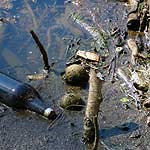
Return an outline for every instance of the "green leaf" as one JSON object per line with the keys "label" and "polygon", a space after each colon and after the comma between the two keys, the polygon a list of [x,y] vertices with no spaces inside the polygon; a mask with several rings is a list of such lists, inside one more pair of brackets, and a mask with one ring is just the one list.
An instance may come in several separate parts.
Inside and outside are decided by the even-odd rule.
{"label": "green leaf", "polygon": [[130,102],[129,101],[129,99],[125,97],[124,97],[119,100],[124,103]]}

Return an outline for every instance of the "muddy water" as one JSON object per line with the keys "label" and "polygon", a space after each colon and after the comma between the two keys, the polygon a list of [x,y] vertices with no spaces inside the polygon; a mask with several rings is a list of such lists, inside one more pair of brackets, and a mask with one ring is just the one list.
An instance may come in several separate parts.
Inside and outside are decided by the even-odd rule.
{"label": "muddy water", "polygon": [[[12,150],[26,150],[28,149],[33,150],[37,149],[42,150],[74,150],[78,149],[81,150],[86,149],[85,145],[81,143],[83,124],[84,110],[81,112],[62,112],[57,105],[59,100],[65,92],[65,88],[61,78],[60,74],[64,69],[67,59],[78,49],[92,49],[93,38],[87,30],[70,17],[73,12],[81,14],[88,24],[98,24],[109,34],[111,26],[117,26],[124,30],[127,17],[126,16],[128,8],[122,2],[111,0],[103,0],[83,1],[81,5],[73,4],[58,0],[35,0],[21,0],[23,1],[15,0],[8,1],[6,0],[0,0],[0,17],[5,19],[0,24],[0,71],[16,78],[22,81],[27,82],[35,87],[46,102],[50,104],[58,113],[62,113],[62,116],[55,122],[51,122],[42,118],[36,114],[25,111],[19,111],[4,107],[2,104],[0,107],[0,149],[5,150],[7,149]],[[99,120],[100,124],[100,138],[102,143],[98,149],[124,150],[150,150],[149,140],[150,132],[148,132],[144,124],[145,119],[143,113],[138,112],[135,108],[132,107],[127,110],[123,109],[122,105],[119,100],[124,96],[118,87],[118,83],[111,84],[110,82],[105,82],[103,89],[103,102],[101,108],[101,112]],[[53,68],[56,71],[50,73],[50,77],[46,80],[36,81],[30,82],[26,80],[26,75],[41,72],[43,68],[43,62],[39,51],[29,32],[30,30],[34,30],[36,32],[48,53],[49,62],[54,63]],[[139,138],[129,138],[134,131],[141,135]],[[87,96],[87,91],[82,90],[83,98],[86,102]],[[76,43],[77,39],[81,39],[81,43],[80,48]],[[94,21],[91,14],[94,14],[95,19]],[[108,44],[109,49],[114,48]],[[72,44],[72,47],[67,48]]]}

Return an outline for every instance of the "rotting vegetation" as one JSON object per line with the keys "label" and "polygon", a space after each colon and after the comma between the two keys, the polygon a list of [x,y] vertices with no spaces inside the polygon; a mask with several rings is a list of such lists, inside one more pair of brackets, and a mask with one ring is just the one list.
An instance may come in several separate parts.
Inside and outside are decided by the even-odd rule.
{"label": "rotting vegetation", "polygon": [[[97,62],[90,61],[86,55],[86,57],[82,56],[82,55],[78,57],[78,52],[81,51],[77,48],[71,58],[67,64],[77,64],[82,66],[86,68],[86,70],[89,74],[89,94],[87,102],[87,107],[85,112],[84,125],[84,143],[88,144],[94,143],[89,149],[98,149],[97,142],[99,140],[98,129],[98,118],[99,108],[102,101],[102,97],[101,93],[103,76],[105,77],[105,82],[109,81],[109,79],[115,84],[118,80],[117,74],[122,78],[125,84],[122,84],[121,88],[125,95],[124,102],[122,99],[122,103],[126,103],[126,108],[130,108],[130,101],[134,100],[134,103],[137,109],[138,109],[145,113],[145,116],[149,114],[150,104],[149,98],[150,94],[150,87],[149,83],[150,79],[149,52],[149,28],[148,24],[149,18],[149,8],[145,1],[134,3],[134,11],[129,11],[127,26],[131,31],[127,30],[128,34],[123,30],[116,26],[112,28],[112,32],[104,31],[100,25],[95,19],[95,14],[91,12],[87,7],[86,11],[90,14],[91,19],[92,17],[93,24],[91,24],[82,17],[82,9],[85,9],[82,0],[78,0],[76,1],[71,1],[74,8],[75,12],[72,13],[70,18],[82,28],[89,32],[93,39],[91,43],[92,52],[89,48],[89,51],[95,54],[99,54],[100,58]],[[125,46],[128,46],[127,51],[130,58],[128,62],[119,62],[121,57],[126,56]],[[108,47],[109,40],[114,40],[114,50],[109,50]],[[72,106],[66,106],[63,108],[75,107],[79,104],[80,107],[83,103],[74,102]],[[30,79],[38,80],[44,78],[40,76],[40,75],[36,77],[37,73],[36,75],[31,77]],[[134,27],[134,20],[132,26],[131,23],[132,19],[138,21],[138,26]],[[123,130],[128,130],[128,127],[119,127]],[[149,120],[150,120],[148,115],[147,120],[147,124],[149,127]],[[102,142],[103,146],[107,149],[109,149],[106,145]],[[76,45],[80,45],[80,41],[76,41]],[[69,47],[68,52],[72,50],[73,44],[72,47]],[[75,72],[79,78],[80,80],[80,71],[79,74]],[[77,101],[81,99],[78,95]],[[72,82],[77,83],[78,79]],[[132,13],[138,13],[131,16]],[[75,69],[71,68],[73,73]],[[88,78],[86,74],[86,83]],[[76,13],[76,9],[78,9],[78,13]],[[69,80],[73,78],[69,76]],[[67,102],[70,105],[69,99]],[[131,6],[132,8],[132,2],[130,2]],[[82,50],[86,51],[87,49]],[[136,15],[136,19],[134,18]]]}

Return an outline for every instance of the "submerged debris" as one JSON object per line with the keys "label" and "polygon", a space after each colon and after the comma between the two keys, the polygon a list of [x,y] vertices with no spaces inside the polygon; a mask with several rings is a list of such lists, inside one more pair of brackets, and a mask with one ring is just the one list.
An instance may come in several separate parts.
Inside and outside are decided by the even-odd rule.
{"label": "submerged debris", "polygon": [[100,27],[95,27],[97,26],[90,25],[87,23],[86,22],[80,14],[73,13],[71,16],[76,23],[77,23],[83,28],[90,33],[90,34],[98,45],[99,47],[99,48],[103,49],[107,47],[107,41],[108,37],[106,32]]}
{"label": "submerged debris", "polygon": [[[147,69],[143,67],[138,67],[140,68],[136,68],[136,72],[135,70],[131,71],[130,70],[126,68],[126,72],[123,69],[119,68],[118,71],[119,76],[124,80],[128,87],[129,88],[127,94],[128,92],[128,96],[134,99],[135,101],[136,106],[140,106],[139,104],[143,102],[141,101],[145,101],[143,103],[143,108],[146,110],[150,110],[150,102],[149,97],[150,83],[150,75],[149,70],[150,70],[149,68]],[[128,74],[126,73],[127,71],[128,73]],[[148,97],[148,100],[145,99],[147,99]]]}
{"label": "submerged debris", "polygon": [[141,109],[141,101],[136,89],[133,84],[130,80],[129,76],[128,75],[127,76],[125,72],[122,68],[118,68],[118,71],[117,72],[120,77],[124,80],[128,87],[130,91],[130,96],[134,99],[136,107],[138,108],[136,109]]}

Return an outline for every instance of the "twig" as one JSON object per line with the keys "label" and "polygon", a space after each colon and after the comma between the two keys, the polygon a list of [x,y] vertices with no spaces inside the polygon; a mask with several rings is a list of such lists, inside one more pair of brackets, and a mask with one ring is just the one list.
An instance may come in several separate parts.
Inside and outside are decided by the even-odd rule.
{"label": "twig", "polygon": [[[111,60],[108,70],[108,74],[112,73],[111,74],[111,78],[110,76],[111,79],[109,80],[113,81],[115,75],[116,65],[116,61],[117,57],[116,59],[116,53],[115,55]],[[112,71],[112,72],[111,73],[111,71]]]}
{"label": "twig", "polygon": [[44,69],[48,71],[49,71],[50,67],[48,60],[48,57],[45,49],[44,48],[44,47],[40,41],[38,37],[32,29],[30,32],[37,45],[38,46],[43,57],[44,65]]}
{"label": "twig", "polygon": [[66,109],[69,109],[69,107],[83,107],[84,108],[86,106],[82,105],[70,105],[68,106],[64,109],[63,109],[61,113],[59,113],[57,117],[56,116],[55,120],[52,121],[48,127],[49,130],[57,121],[60,121],[57,119],[60,119],[63,115],[64,112],[68,110]]}

